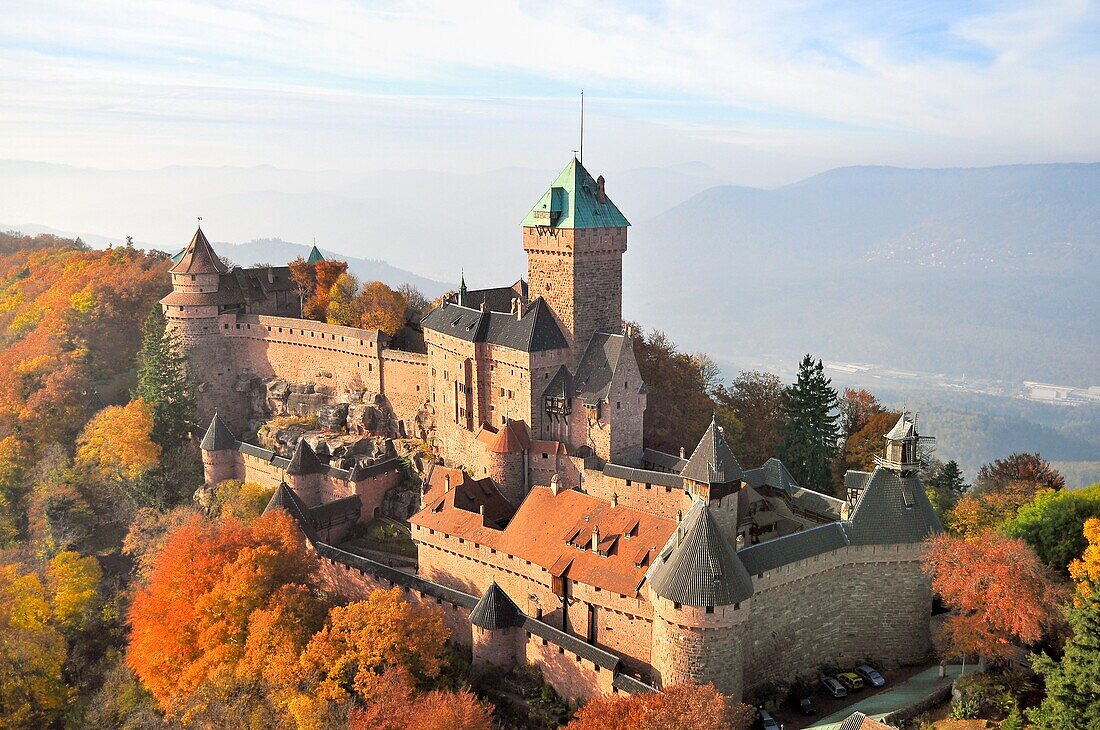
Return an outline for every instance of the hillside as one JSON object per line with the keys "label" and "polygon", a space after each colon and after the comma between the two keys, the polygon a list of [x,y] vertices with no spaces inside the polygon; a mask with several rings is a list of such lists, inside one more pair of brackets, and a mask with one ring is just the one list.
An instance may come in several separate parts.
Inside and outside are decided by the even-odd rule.
{"label": "hillside", "polygon": [[1099,382],[1100,304],[1094,294],[1100,279],[1100,164],[1015,166],[979,169],[919,170],[862,167],[834,170],[774,191],[723,186],[707,190],[636,228],[625,268],[639,318],[668,330],[685,333],[683,341],[726,360],[747,354],[788,361],[807,350],[828,358],[889,364],[897,367],[1008,380],[1053,380],[1085,385]]}

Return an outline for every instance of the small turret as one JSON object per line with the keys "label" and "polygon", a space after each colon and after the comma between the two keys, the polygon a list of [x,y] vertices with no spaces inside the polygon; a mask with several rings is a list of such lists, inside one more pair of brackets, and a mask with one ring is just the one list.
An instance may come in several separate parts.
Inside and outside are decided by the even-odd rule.
{"label": "small turret", "polygon": [[525,616],[508,595],[493,581],[472,610],[469,618],[473,632],[472,668],[475,675],[481,675],[493,669],[509,670],[515,666],[517,655],[520,651],[520,628]]}
{"label": "small turret", "polygon": [[237,439],[216,411],[200,443],[205,483],[212,486],[229,479],[237,479],[239,455],[237,451]]}
{"label": "small turret", "polygon": [[885,456],[875,456],[874,460],[877,465],[893,471],[904,477],[913,476],[927,464],[927,457],[934,449],[935,437],[920,436],[917,429],[917,415],[910,418],[908,413],[903,413],[893,428],[885,436],[886,443]]}

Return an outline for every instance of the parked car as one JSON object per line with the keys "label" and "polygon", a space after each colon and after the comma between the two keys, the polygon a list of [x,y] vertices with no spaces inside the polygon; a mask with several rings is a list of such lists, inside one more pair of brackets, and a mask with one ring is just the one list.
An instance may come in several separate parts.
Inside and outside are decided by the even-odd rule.
{"label": "parked car", "polygon": [[758,726],[764,730],[780,730],[779,725],[775,719],[771,716],[769,712],[762,708],[758,708]]}
{"label": "parked car", "polygon": [[876,688],[884,687],[886,682],[883,676],[872,666],[865,664],[855,668],[854,672],[860,676],[865,682]]}
{"label": "parked car", "polygon": [[821,684],[829,695],[835,698],[841,698],[846,697],[848,693],[843,684],[833,677],[826,676],[821,678]]}
{"label": "parked car", "polygon": [[852,672],[846,672],[837,675],[837,679],[850,691],[857,691],[862,689],[864,685],[863,681],[860,676]]}
{"label": "parked car", "polygon": [[815,715],[817,711],[812,702],[811,697],[802,697],[797,699],[796,704],[799,713],[804,716],[810,716]]}

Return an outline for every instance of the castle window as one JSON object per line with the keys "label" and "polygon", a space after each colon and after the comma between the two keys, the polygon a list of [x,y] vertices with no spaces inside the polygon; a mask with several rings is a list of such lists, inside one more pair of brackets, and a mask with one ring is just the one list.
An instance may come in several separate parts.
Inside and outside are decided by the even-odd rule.
{"label": "castle window", "polygon": [[196,276],[193,274],[191,274],[190,277],[191,281],[195,281],[196,280]]}
{"label": "castle window", "polygon": [[674,609],[677,610],[681,609],[681,604],[677,602],[674,602]]}
{"label": "castle window", "polygon": [[712,606],[706,606],[705,611],[708,614],[713,614],[714,612],[714,607]]}
{"label": "castle window", "polygon": [[223,326],[224,329],[229,329],[229,327],[228,323],[225,323]]}

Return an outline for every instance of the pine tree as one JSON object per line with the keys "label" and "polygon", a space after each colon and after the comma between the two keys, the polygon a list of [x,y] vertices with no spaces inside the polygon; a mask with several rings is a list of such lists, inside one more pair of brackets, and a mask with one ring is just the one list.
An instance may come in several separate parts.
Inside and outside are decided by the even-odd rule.
{"label": "pine tree", "polygon": [[933,504],[939,513],[943,515],[951,509],[962,495],[968,491],[970,487],[964,481],[961,469],[956,461],[951,460],[941,465],[926,482],[926,489]]}
{"label": "pine tree", "polygon": [[166,328],[166,319],[158,305],[144,321],[142,331],[142,345],[138,355],[138,383],[134,395],[144,400],[151,407],[153,418],[153,440],[163,449],[168,450],[179,444],[188,434],[195,411],[196,399],[195,390],[186,373],[185,359],[180,350],[178,336]]}
{"label": "pine tree", "polygon": [[1100,730],[1100,601],[1094,596],[1083,600],[1081,605],[1068,608],[1067,615],[1073,635],[1066,643],[1062,659],[1055,661],[1045,654],[1033,657],[1034,669],[1045,678],[1046,696],[1041,706],[1027,711],[1029,721],[1041,728],[1073,728],[1081,730]]}
{"label": "pine tree", "polygon": [[825,376],[821,359],[816,362],[807,354],[800,364],[797,381],[785,389],[782,407],[784,440],[782,450],[783,460],[797,482],[808,487],[822,489],[828,485],[830,478],[830,465],[836,454],[838,433],[837,392],[831,386],[831,380]]}

